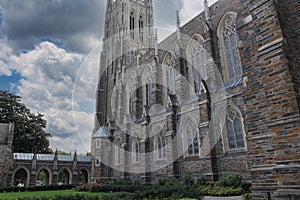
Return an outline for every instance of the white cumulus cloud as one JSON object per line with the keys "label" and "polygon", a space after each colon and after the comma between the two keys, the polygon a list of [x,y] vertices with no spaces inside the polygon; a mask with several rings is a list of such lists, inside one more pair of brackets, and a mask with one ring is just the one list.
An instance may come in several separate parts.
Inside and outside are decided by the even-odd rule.
{"label": "white cumulus cloud", "polygon": [[[17,55],[13,55],[8,48],[6,58],[7,65],[21,74],[22,78],[18,87],[18,94],[22,96],[22,100],[32,111],[44,114],[48,124],[47,131],[54,136],[50,139],[52,148],[57,148],[68,152],[76,150],[82,153],[88,152],[90,148],[90,141],[93,124],[94,113],[90,112],[79,106],[80,101],[94,101],[95,86],[97,83],[97,78],[99,63],[99,59],[95,59],[95,56],[89,56],[85,59],[81,54],[73,53],[68,52],[52,43],[47,41],[37,44],[33,50]],[[80,98],[73,99],[73,93],[80,93]]]}

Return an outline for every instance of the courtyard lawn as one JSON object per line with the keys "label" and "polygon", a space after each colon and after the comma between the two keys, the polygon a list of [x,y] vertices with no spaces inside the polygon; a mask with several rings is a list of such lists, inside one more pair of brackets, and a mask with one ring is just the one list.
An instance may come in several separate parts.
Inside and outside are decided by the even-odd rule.
{"label": "courtyard lawn", "polygon": [[72,190],[59,190],[55,191],[45,191],[27,192],[14,192],[4,193],[0,193],[0,200],[14,200],[19,198],[20,197],[53,197],[57,195],[62,195],[66,196],[79,194],[83,194],[87,196],[101,196],[104,194],[102,193],[97,193],[83,192],[79,192]]}

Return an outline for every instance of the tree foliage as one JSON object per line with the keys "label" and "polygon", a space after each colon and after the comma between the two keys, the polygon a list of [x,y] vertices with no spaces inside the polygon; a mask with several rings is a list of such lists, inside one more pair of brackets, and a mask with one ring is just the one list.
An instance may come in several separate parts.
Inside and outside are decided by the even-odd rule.
{"label": "tree foliage", "polygon": [[13,149],[14,152],[27,153],[31,153],[35,152],[40,153],[48,153],[52,150],[49,149],[49,141],[48,139],[51,135],[45,132],[44,130],[47,124],[45,119],[43,119],[43,115],[39,113],[37,114],[32,113],[21,101],[21,97],[5,91],[0,90],[0,123],[6,123],[13,122],[15,126],[14,130]]}

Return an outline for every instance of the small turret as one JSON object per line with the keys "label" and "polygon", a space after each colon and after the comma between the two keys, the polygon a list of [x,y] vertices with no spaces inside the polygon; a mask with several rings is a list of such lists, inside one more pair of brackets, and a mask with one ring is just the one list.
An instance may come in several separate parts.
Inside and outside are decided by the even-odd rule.
{"label": "small turret", "polygon": [[204,0],[204,8],[205,16],[205,20],[209,26],[210,25],[211,25],[210,11],[209,10],[208,1],[206,0]]}

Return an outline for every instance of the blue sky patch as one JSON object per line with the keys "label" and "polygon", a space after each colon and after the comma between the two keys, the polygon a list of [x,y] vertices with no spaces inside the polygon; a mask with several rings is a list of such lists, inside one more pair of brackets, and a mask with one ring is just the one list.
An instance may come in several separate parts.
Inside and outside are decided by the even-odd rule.
{"label": "blue sky patch", "polygon": [[78,103],[80,107],[80,110],[84,111],[88,113],[94,113],[95,111],[95,102],[93,101],[89,101],[91,102],[80,102]]}
{"label": "blue sky patch", "polygon": [[19,85],[19,81],[22,79],[21,74],[14,70],[13,72],[12,70],[12,75],[10,76],[6,76],[4,75],[0,76],[0,90],[7,90],[13,93],[17,93],[17,88]]}

